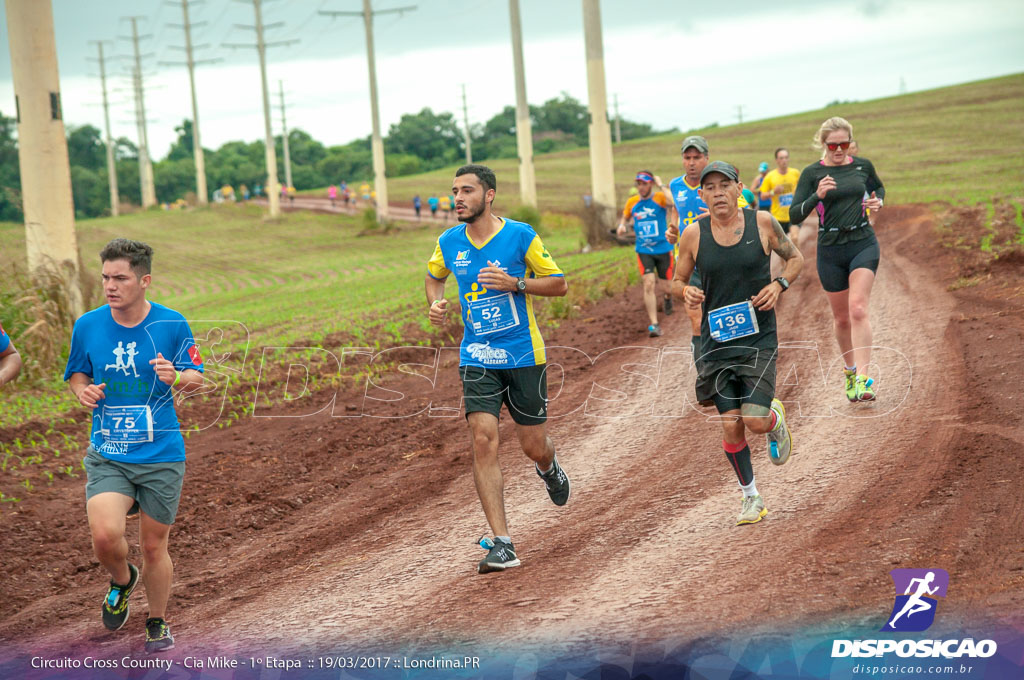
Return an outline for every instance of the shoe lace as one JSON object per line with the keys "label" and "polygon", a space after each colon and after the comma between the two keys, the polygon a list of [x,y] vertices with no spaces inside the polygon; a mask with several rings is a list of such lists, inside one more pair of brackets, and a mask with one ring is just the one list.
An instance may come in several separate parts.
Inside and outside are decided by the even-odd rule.
{"label": "shoe lace", "polygon": [[167,623],[162,619],[155,619],[148,622],[146,626],[147,632],[147,637],[152,640],[162,637],[167,632]]}

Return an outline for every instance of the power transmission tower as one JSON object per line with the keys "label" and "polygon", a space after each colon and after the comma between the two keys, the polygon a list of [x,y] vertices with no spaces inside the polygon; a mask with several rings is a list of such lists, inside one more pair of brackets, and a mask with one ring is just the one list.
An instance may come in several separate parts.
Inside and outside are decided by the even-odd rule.
{"label": "power transmission tower", "polygon": [[283,82],[279,79],[279,89],[282,127],[283,150],[284,154],[285,180],[287,187],[292,187],[292,177],[289,144],[289,134],[286,121],[285,102],[283,88]]}
{"label": "power transmission tower", "polygon": [[372,20],[375,14],[402,13],[415,10],[417,6],[407,6],[374,12],[370,0],[363,0],[363,12],[337,11],[318,10],[319,14],[332,17],[343,16],[362,16],[365,28],[370,90],[372,125],[372,153],[377,201],[377,221],[382,223],[387,219],[389,210],[386,180],[386,168],[383,144],[380,127]]}
{"label": "power transmission tower", "polygon": [[156,199],[152,163],[149,153],[145,111],[143,78],[139,48],[139,39],[153,37],[149,34],[140,37],[137,30],[137,20],[145,17],[128,17],[131,23],[132,31],[132,36],[118,36],[124,39],[131,39],[133,44],[134,63],[132,76],[135,102],[137,133],[139,138],[138,151],[138,158],[140,177],[141,199],[143,208],[147,208],[156,204]]}
{"label": "power transmission tower", "polygon": [[537,196],[532,141],[532,128],[526,92],[519,0],[509,0],[516,97],[516,128],[517,150],[519,161],[519,180],[522,204],[537,208]]}
{"label": "power transmission tower", "polygon": [[616,202],[611,135],[606,106],[607,101],[603,52],[600,6],[599,0],[583,0],[584,29],[590,117],[589,136],[593,202],[600,210],[600,219],[610,227],[613,223]]}
{"label": "power transmission tower", "polygon": [[[268,43],[264,41],[264,29],[282,26],[283,21],[263,26],[261,0],[252,0],[254,8],[255,26],[235,24],[239,27],[254,30],[257,38],[256,47],[258,53],[261,73],[262,98],[265,126],[265,152],[267,179],[265,190],[267,194],[269,215],[277,218],[280,214],[280,190],[277,172],[276,151],[272,128],[266,70],[266,48],[294,44],[298,39],[285,40]],[[231,48],[253,47],[249,44],[224,43],[223,46]],[[244,2],[248,0],[238,0]]]}
{"label": "power transmission tower", "polygon": [[471,136],[468,118],[468,112],[466,98],[465,84],[461,84],[464,119],[465,149],[466,164],[472,164],[471,140]]}
{"label": "power transmission tower", "polygon": [[621,117],[619,111],[619,107],[617,93],[614,96],[615,124],[614,131],[616,144],[621,143]]}
{"label": "power transmission tower", "polygon": [[[206,205],[208,201],[208,194],[205,167],[204,152],[201,144],[200,127],[195,82],[195,64],[206,64],[220,62],[219,58],[213,59],[195,60],[193,56],[193,49],[201,49],[209,46],[205,44],[193,46],[191,38],[191,27],[202,26],[207,22],[191,22],[189,16],[189,0],[181,0],[184,24],[169,24],[169,26],[184,29],[185,47],[170,46],[176,49],[184,49],[186,56],[185,64],[189,72],[192,109],[192,132],[193,156],[196,175],[196,192],[199,205]],[[181,65],[183,62],[168,62],[160,61],[160,65]]]}
{"label": "power transmission tower", "polygon": [[62,115],[52,7],[50,0],[6,0],[5,7],[17,117],[18,151],[29,272],[35,280],[45,283],[55,276],[62,280],[72,310],[77,316],[84,311],[79,274],[79,256],[76,236],[68,151]]}
{"label": "power transmission tower", "polygon": [[110,129],[109,109],[106,82],[105,64],[103,44],[111,41],[89,41],[97,45],[100,74],[105,125],[106,156],[108,173],[108,183],[110,196],[111,216],[119,216],[119,194],[113,141]]}

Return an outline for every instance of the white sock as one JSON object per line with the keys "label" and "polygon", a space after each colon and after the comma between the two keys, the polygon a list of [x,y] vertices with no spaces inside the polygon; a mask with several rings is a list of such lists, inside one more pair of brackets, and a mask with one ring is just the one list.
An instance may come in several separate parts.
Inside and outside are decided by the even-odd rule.
{"label": "white sock", "polygon": [[844,366],[844,368],[848,371],[855,373],[856,373],[856,366],[851,366],[853,367],[848,366]]}
{"label": "white sock", "polygon": [[511,544],[511,540],[510,536],[497,536],[494,538],[498,541],[501,541],[508,544]]}
{"label": "white sock", "polygon": [[755,481],[757,480],[753,480],[747,485],[739,485],[743,493],[744,497],[751,497],[759,495],[756,486]]}

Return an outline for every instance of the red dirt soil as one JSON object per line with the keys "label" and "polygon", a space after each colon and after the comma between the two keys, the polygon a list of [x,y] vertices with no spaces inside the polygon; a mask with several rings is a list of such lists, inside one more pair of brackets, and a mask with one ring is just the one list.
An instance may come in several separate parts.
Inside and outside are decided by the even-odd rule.
{"label": "red dirt soil", "polygon": [[[525,646],[556,640],[581,647],[607,641],[649,641],[812,625],[819,621],[869,623],[887,614],[893,595],[888,572],[895,567],[940,567],[952,574],[943,620],[949,625],[1024,625],[1024,495],[1019,491],[1024,465],[1020,391],[1008,389],[1024,380],[1024,273],[1010,244],[999,259],[968,263],[940,245],[933,215],[925,207],[888,207],[878,228],[883,258],[871,303],[879,397],[875,404],[847,404],[827,305],[810,258],[780,309],[779,395],[787,405],[796,454],[783,468],[769,465],[761,438],[751,439],[758,485],[770,512],[755,526],[733,526],[741,502],[736,481],[721,449],[721,427],[693,404],[688,322],[681,312],[664,319],[665,337],[647,338],[638,288],[602,301],[547,335],[551,362],[564,366],[564,387],[551,369],[551,433],[574,488],[566,507],[554,508],[517,443],[507,414],[501,428],[508,515],[523,566],[503,574],[477,575],[474,567],[483,554],[473,541],[488,530],[473,487],[467,429],[461,416],[413,414],[427,406],[459,406],[460,391],[454,365],[441,365],[433,390],[423,377],[391,371],[378,383],[408,395],[403,401],[363,401],[364,384],[339,392],[336,414],[410,415],[404,418],[364,417],[245,418],[228,428],[207,430],[187,440],[188,470],[171,546],[176,572],[169,614],[180,655],[213,648],[222,652],[389,645],[423,648],[456,643]],[[4,515],[0,544],[0,641],[7,650],[114,655],[139,651],[146,598],[141,587],[133,599],[133,621],[121,633],[108,633],[99,622],[99,606],[108,577],[92,557],[84,509],[84,476],[38,490]],[[982,237],[982,215],[954,214],[956,233]],[[299,416],[311,401],[328,402],[329,391],[292,405],[286,413]],[[405,349],[402,361],[416,363],[431,352]],[[976,285],[947,290],[967,270]],[[396,399],[370,386],[368,397]]]}

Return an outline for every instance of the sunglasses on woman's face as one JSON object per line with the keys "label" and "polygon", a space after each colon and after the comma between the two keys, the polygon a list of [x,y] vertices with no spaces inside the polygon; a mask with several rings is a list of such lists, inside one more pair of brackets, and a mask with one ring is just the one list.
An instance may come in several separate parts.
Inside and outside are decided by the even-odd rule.
{"label": "sunglasses on woman's face", "polygon": [[827,142],[825,145],[829,151],[835,151],[840,148],[846,150],[851,146],[852,140],[841,142]]}

